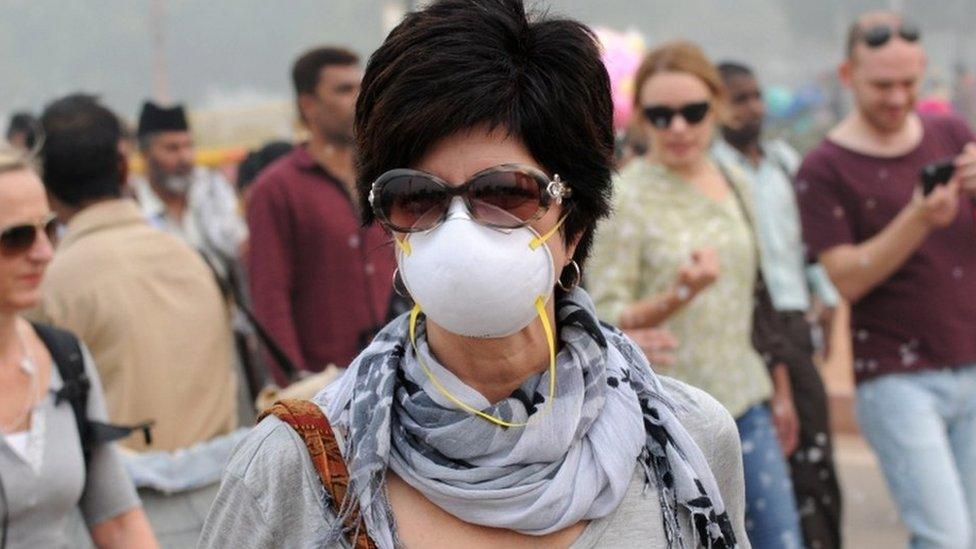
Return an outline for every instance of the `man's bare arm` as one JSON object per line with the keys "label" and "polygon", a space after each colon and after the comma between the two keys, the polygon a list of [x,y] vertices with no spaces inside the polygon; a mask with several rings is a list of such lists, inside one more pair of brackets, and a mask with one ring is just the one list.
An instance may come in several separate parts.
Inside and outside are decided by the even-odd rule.
{"label": "man's bare arm", "polygon": [[946,226],[952,222],[958,213],[958,203],[960,191],[960,182],[957,176],[946,185],[937,188],[927,197],[917,196],[880,232],[871,238],[859,244],[844,244],[829,249],[819,254],[819,260],[842,296],[850,303],[855,303],[877,286],[889,278],[915,253],[932,231]]}

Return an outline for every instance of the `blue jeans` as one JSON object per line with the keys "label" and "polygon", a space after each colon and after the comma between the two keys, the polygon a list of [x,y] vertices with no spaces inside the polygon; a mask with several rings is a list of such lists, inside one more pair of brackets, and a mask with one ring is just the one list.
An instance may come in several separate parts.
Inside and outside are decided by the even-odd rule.
{"label": "blue jeans", "polygon": [[798,549],[802,547],[802,537],[793,488],[786,462],[779,445],[768,406],[762,403],[751,408],[736,420],[742,445],[746,503],[745,519],[747,535],[754,549]]}
{"label": "blue jeans", "polygon": [[911,535],[911,548],[976,549],[976,396],[976,364],[964,368],[886,375],[861,383],[857,390],[857,415],[862,433],[877,454],[889,488]]}

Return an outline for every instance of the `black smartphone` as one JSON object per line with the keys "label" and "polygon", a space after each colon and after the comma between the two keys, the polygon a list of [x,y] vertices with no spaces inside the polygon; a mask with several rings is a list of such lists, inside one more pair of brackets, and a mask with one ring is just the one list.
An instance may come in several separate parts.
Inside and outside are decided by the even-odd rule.
{"label": "black smartphone", "polygon": [[934,190],[936,186],[946,184],[951,178],[955,169],[953,158],[948,159],[929,164],[923,167],[920,173],[923,189],[923,195],[927,196]]}

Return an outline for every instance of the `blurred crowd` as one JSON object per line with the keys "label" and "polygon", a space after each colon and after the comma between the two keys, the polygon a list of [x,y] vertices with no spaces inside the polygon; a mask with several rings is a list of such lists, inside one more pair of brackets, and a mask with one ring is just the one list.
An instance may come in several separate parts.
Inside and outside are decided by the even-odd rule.
{"label": "blurred crowd", "polygon": [[[966,118],[976,95],[960,86],[956,107],[918,106],[926,70],[923,31],[897,13],[871,12],[852,22],[838,76],[852,103],[822,140],[803,154],[772,133],[761,74],[743,58],[709,60],[694,43],[659,43],[634,66],[629,120],[618,128],[612,216],[598,226],[587,268],[555,273],[560,287],[567,278],[587,289],[601,321],[618,327],[642,349],[655,370],[708,392],[734,418],[739,437],[745,492],[745,546],[840,548],[842,511],[827,396],[819,369],[838,306],[850,304],[859,428],[875,452],[915,547],[976,548],[976,139]],[[355,127],[363,68],[359,56],[340,46],[308,49],[291,66],[295,107],[306,137],[298,142],[274,141],[252,151],[230,172],[200,165],[186,108],[146,100],[132,125],[93,95],[78,93],[51,100],[39,115],[12,115],[0,159],[0,499],[5,546],[194,547],[219,490],[223,467],[264,408],[283,397],[309,398],[338,377],[386,324],[411,310],[414,303],[398,272],[397,247],[385,226],[362,222],[376,206],[360,198]],[[129,170],[134,156],[142,158],[140,174]]]}

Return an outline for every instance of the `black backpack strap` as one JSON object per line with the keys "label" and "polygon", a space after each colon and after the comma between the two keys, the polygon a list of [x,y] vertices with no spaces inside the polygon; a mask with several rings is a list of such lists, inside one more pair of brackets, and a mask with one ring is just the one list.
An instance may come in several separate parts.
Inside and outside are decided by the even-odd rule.
{"label": "black backpack strap", "polygon": [[85,371],[84,359],[79,341],[71,332],[40,323],[32,323],[33,328],[47,348],[63,382],[63,386],[55,395],[55,406],[66,400],[73,410],[85,460],[87,466],[93,449],[100,444],[124,438],[136,430],[143,430],[147,445],[151,443],[149,429],[152,421],[131,427],[113,425],[88,419],[87,415],[88,399],[91,383]]}
{"label": "black backpack strap", "polygon": [[68,401],[74,413],[78,432],[82,445],[87,463],[90,452],[89,442],[90,438],[86,416],[88,397],[90,386],[90,381],[85,373],[83,356],[77,338],[68,332],[44,324],[32,323],[35,331],[47,348],[63,382],[63,387],[56,393],[56,406],[64,400]]}

